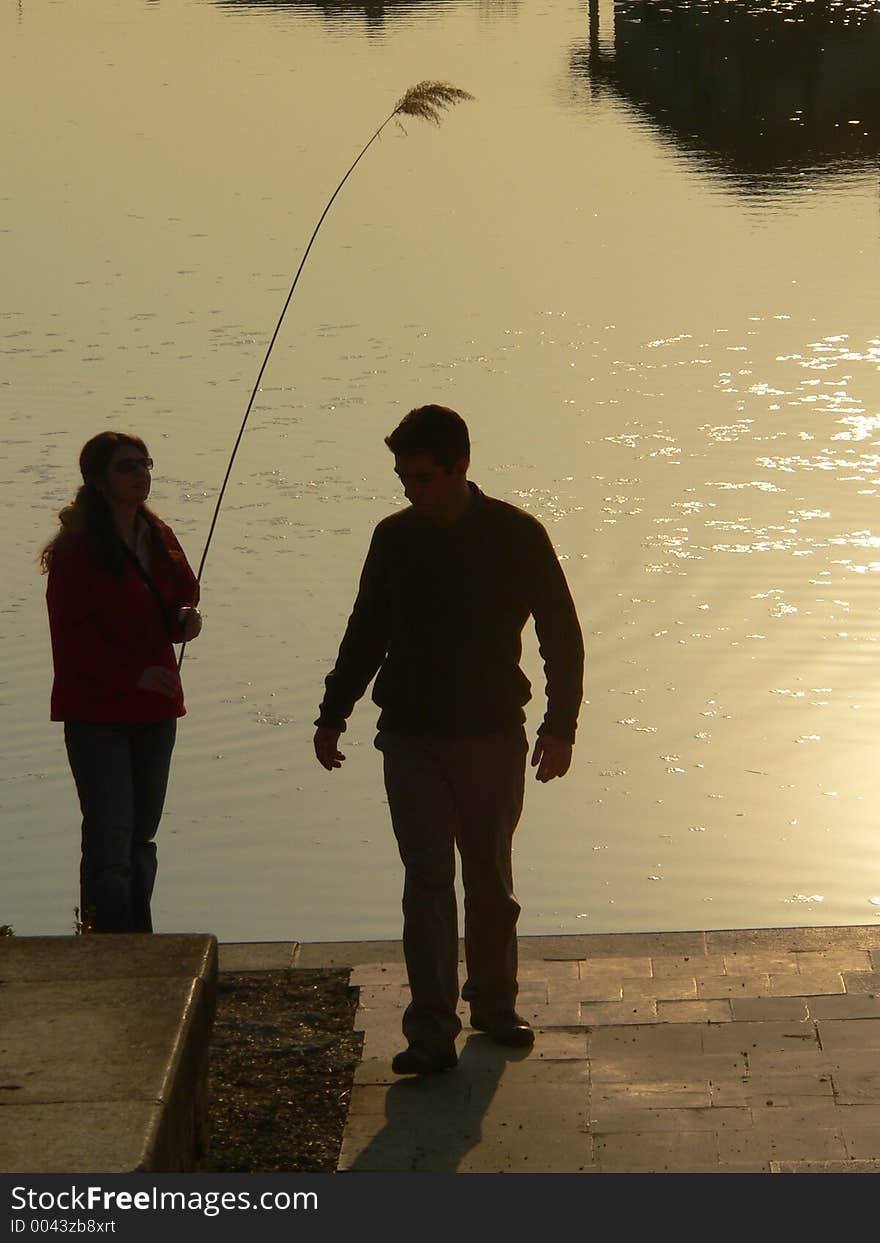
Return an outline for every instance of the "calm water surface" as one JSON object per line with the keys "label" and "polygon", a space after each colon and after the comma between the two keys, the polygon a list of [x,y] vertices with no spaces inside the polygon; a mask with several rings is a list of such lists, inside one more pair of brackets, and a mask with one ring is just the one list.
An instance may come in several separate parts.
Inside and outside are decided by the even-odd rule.
{"label": "calm water surface", "polygon": [[[515,853],[524,933],[869,922],[880,913],[876,810],[880,795],[878,663],[880,340],[877,318],[880,5],[622,4],[513,0],[359,5],[18,0],[0,13],[0,92],[3,96],[0,327],[4,517],[0,919],[24,934],[68,932],[75,907],[79,824],[59,726],[48,723],[51,665],[37,550],[75,486],[79,446],[104,426],[144,435],[157,462],[153,500],[197,562],[234,434],[303,245],[339,176],[406,87],[423,78],[445,78],[477,96],[435,128],[388,129],[333,208],[306,269],[245,436],[203,581],[204,633],[184,663],[189,714],[182,724],[161,844],[155,923],[162,931],[210,928],[226,939],[398,937],[400,875],[373,743],[375,708],[365,699],[350,722],[345,770],[327,775],[311,756],[312,724],[374,523],[402,502],[382,439],[411,406],[437,400],[460,408],[473,430],[473,477],[486,491],[524,506],[548,524],[584,621],[589,671],[575,764],[565,782],[530,786]],[[541,665],[529,630],[525,660],[536,691],[528,728],[543,715]]]}

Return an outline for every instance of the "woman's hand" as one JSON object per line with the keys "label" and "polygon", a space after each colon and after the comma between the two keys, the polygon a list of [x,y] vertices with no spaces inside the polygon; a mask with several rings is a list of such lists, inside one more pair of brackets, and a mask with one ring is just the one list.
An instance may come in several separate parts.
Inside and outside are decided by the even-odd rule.
{"label": "woman's hand", "polygon": [[194,639],[200,634],[202,627],[202,618],[197,608],[188,606],[180,609],[178,615],[178,621],[183,627],[183,641],[188,642]]}
{"label": "woman's hand", "polygon": [[138,689],[155,693],[174,700],[181,692],[181,683],[177,672],[162,666],[150,666],[145,669],[137,685]]}

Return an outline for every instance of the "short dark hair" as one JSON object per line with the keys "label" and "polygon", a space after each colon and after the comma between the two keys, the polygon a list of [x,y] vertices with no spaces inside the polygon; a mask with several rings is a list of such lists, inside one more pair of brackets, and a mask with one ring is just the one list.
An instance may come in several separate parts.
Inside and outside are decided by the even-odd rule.
{"label": "short dark hair", "polygon": [[395,456],[423,454],[429,455],[449,473],[458,460],[470,457],[470,443],[467,425],[460,415],[449,407],[431,404],[411,410],[389,436],[385,437],[385,443]]}

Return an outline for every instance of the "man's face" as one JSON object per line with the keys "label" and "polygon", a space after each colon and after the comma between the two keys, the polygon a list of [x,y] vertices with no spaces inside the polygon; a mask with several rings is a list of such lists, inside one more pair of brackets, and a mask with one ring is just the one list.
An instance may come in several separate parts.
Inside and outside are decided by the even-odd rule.
{"label": "man's face", "polygon": [[461,510],[461,498],[466,489],[467,458],[462,458],[448,471],[427,454],[395,455],[395,471],[402,483],[406,497],[416,511],[428,517],[442,521],[455,515]]}

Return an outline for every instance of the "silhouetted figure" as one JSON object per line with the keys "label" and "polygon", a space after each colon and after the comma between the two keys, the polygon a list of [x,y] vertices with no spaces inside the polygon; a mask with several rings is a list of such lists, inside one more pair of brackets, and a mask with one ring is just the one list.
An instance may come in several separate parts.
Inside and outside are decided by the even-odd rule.
{"label": "silhouetted figure", "polygon": [[87,442],[79,456],[83,482],[73,502],[59,513],[60,529],[42,552],[41,565],[48,572],[47,599],[55,674],[51,700],[51,720],[64,722],[65,743],[82,810],[82,836],[80,918],[86,930],[98,932],[152,932],[150,903],[156,874],[155,834],[162,814],[178,718],[186,712],[172,644],[195,639],[201,628],[198,584],[171,529],[146,507],[153,463],[140,437],[105,431]]}
{"label": "silhouetted figure", "polygon": [[527,747],[523,707],[530,698],[530,685],[519,666],[522,630],[530,614],[534,619],[547,680],[547,711],[531,757],[540,782],[564,776],[570,765],[583,684],[584,643],[568,586],[546,530],[534,517],[505,502],[487,497],[467,478],[470,450],[467,426],[455,411],[433,404],[411,411],[386,440],[410,506],[377,525],[362,573],[358,594],[320,710],[314,742],[317,758],[327,770],[337,769],[345,758],[337,748],[344,723],[378,670],[372,697],[381,710],[375,746],[381,751],[392,823],[405,870],[403,943],[412,998],[402,1022],[409,1045],[391,1064],[396,1073],[430,1073],[456,1065],[455,1037],[458,1033],[457,907],[454,886],[456,845],[462,864],[467,979],[460,994],[470,1003],[472,1025],[506,1046],[529,1046],[535,1037],[528,1023],[514,1010],[517,993],[516,925],[520,909],[513,892],[510,846],[522,808]]}

